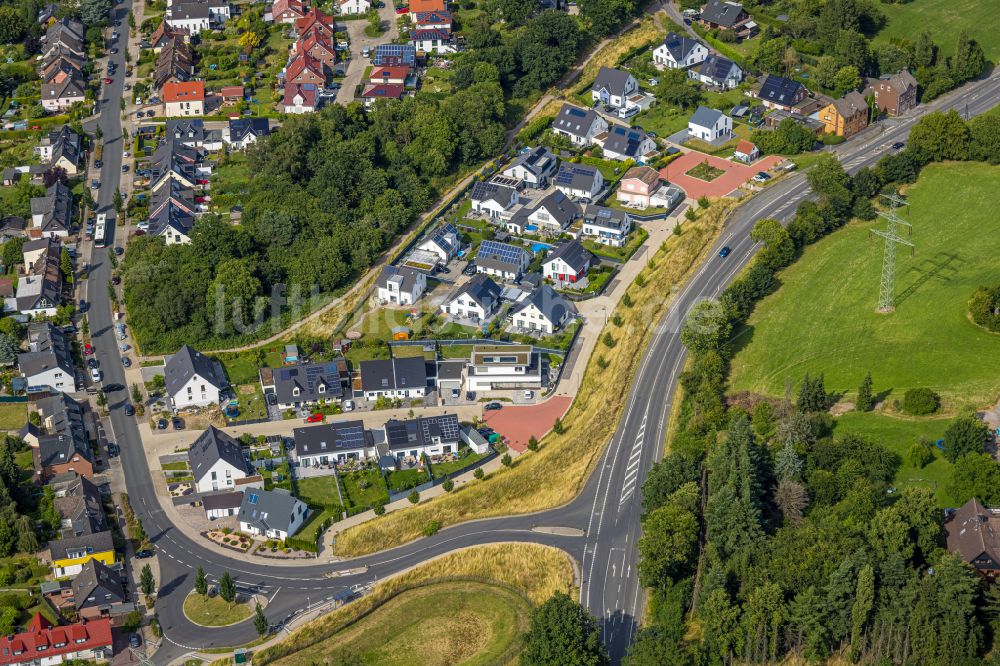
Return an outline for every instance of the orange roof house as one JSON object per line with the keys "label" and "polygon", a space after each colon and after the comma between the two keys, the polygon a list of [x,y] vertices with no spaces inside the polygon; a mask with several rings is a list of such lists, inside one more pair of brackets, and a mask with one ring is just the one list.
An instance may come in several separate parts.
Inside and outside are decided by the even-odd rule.
{"label": "orange roof house", "polygon": [[440,11],[446,11],[446,5],[445,0],[410,0],[409,7],[411,13],[416,13]]}

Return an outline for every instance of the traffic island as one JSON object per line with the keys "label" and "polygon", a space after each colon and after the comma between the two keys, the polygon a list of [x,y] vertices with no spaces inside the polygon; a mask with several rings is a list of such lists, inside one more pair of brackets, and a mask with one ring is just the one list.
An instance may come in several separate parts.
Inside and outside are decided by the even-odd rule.
{"label": "traffic island", "polygon": [[188,620],[200,626],[209,627],[222,627],[237,624],[246,620],[254,613],[249,602],[243,601],[227,602],[218,595],[210,596],[192,592],[185,599],[183,605],[183,611]]}

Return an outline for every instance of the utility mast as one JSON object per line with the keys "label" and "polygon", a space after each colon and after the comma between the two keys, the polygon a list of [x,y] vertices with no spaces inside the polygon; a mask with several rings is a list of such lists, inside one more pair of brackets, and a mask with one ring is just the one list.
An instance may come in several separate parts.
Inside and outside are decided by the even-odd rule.
{"label": "utility mast", "polygon": [[890,201],[891,207],[889,213],[881,212],[877,214],[887,220],[887,226],[885,230],[872,229],[869,233],[884,239],[884,254],[879,293],[878,312],[883,313],[893,312],[895,308],[894,293],[896,258],[896,245],[908,246],[912,257],[915,247],[913,243],[901,237],[898,232],[899,227],[905,228],[908,236],[912,236],[912,225],[898,217],[897,210],[899,206],[908,205],[908,202],[897,195],[882,195]]}

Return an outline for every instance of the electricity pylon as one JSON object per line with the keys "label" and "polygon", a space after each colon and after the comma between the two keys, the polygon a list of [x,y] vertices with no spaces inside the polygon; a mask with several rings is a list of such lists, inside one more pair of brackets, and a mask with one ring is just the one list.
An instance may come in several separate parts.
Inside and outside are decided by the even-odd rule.
{"label": "electricity pylon", "polygon": [[887,226],[885,230],[870,230],[870,234],[883,238],[885,242],[883,264],[880,282],[878,307],[877,311],[881,313],[889,313],[895,310],[894,292],[896,257],[896,245],[908,246],[912,257],[915,247],[913,243],[901,237],[898,233],[897,228],[902,227],[906,229],[908,237],[912,235],[912,225],[898,217],[897,208],[909,203],[896,194],[883,196],[890,201],[891,207],[889,213],[881,212],[877,214],[887,220]]}

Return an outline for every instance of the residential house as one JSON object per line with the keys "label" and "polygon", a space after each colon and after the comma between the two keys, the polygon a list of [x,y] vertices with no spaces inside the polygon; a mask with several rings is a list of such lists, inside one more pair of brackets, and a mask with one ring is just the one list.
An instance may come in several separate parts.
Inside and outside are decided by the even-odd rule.
{"label": "residential house", "polygon": [[711,143],[719,142],[723,143],[729,140],[733,134],[732,119],[721,111],[700,105],[688,121],[688,133],[690,137]]}
{"label": "residential house", "polygon": [[57,666],[65,662],[108,662],[114,653],[111,619],[100,619],[87,622],[83,621],[69,625],[55,626],[40,613],[35,613],[23,632],[0,636],[0,666]]}
{"label": "residential house", "polygon": [[465,382],[463,376],[466,362],[462,360],[437,361],[437,386],[442,396],[444,396],[446,391],[460,390]]}
{"label": "residential house", "polygon": [[665,69],[688,68],[703,62],[710,54],[709,49],[699,41],[673,32],[669,32],[662,43],[655,48],[652,55],[653,63],[658,69]]}
{"label": "residential house", "polygon": [[234,150],[243,150],[270,134],[269,120],[267,118],[254,117],[250,118],[243,118],[229,119],[224,142]]}
{"label": "residential house", "polygon": [[122,615],[134,609],[125,591],[124,581],[119,573],[97,560],[91,559],[84,564],[80,572],[72,579],[71,588],[78,617],[88,622]]}
{"label": "residential house", "polygon": [[376,400],[381,397],[390,398],[423,398],[427,392],[427,371],[425,359],[421,356],[361,361],[360,366],[361,387],[366,400]]}
{"label": "residential house", "polygon": [[407,306],[415,304],[424,293],[427,286],[426,275],[422,272],[406,267],[399,267],[388,265],[383,268],[377,283],[377,297],[380,302],[394,305]]}
{"label": "residential house", "polygon": [[794,112],[798,104],[808,96],[808,90],[799,82],[772,74],[768,74],[765,78],[756,94],[766,108]]}
{"label": "residential house", "polygon": [[446,10],[446,0],[411,0],[408,6],[413,15],[428,12],[441,12]]}
{"label": "residential house", "polygon": [[194,225],[197,208],[193,190],[176,179],[166,178],[152,189],[149,201],[149,228],[147,232],[150,236],[163,237],[167,245],[186,244],[191,242],[190,235]]}
{"label": "residential house", "polygon": [[755,36],[759,31],[759,27],[752,19],[741,4],[725,0],[708,0],[707,4],[702,8],[698,20],[702,25],[711,30],[717,30],[731,32],[739,39],[749,39]]}
{"label": "residential house", "polygon": [[50,80],[41,85],[41,104],[46,112],[59,112],[64,111],[74,104],[85,100],[84,90],[86,85],[83,79],[66,72],[59,72]]}
{"label": "residential house", "polygon": [[325,84],[326,76],[323,63],[308,53],[303,52],[297,54],[286,67],[284,77],[286,87],[292,84],[314,84],[318,86]]}
{"label": "residential house", "polygon": [[499,308],[500,303],[501,289],[492,279],[482,274],[477,274],[449,295],[441,307],[443,313],[448,316],[462,320],[470,320],[477,323],[486,323],[492,318]]}
{"label": "residential house", "polygon": [[593,237],[596,242],[613,247],[623,247],[632,229],[632,218],[626,211],[601,206],[591,205],[587,209],[583,216],[583,223],[581,232],[583,236]]}
{"label": "residential house", "polygon": [[97,560],[107,566],[114,566],[116,559],[113,538],[110,529],[100,532],[50,541],[49,546],[49,552],[53,575],[58,578],[74,576],[80,573],[84,565],[91,560]]}
{"label": "residential house", "polygon": [[638,91],[638,82],[632,74],[615,68],[601,67],[591,88],[592,100],[617,108],[626,108],[629,97]]}
{"label": "residential house", "polygon": [[722,56],[711,54],[698,66],[688,70],[688,77],[704,84],[726,90],[736,88],[743,79],[743,70],[734,62]]}
{"label": "residential house", "polygon": [[[13,304],[13,308],[22,315],[51,317],[55,315],[57,307],[61,304],[63,281],[60,265],[60,251],[58,243],[52,243],[50,236],[40,240],[50,242],[30,265],[26,259],[27,274],[19,278]],[[5,308],[9,306],[5,303]]]}
{"label": "residential house", "polygon": [[204,495],[201,500],[207,518],[212,519],[224,518],[237,515],[243,499],[244,491],[236,491],[234,492],[223,492]]}
{"label": "residential house", "polygon": [[369,82],[364,88],[360,97],[366,107],[370,107],[376,101],[380,99],[386,99],[401,100],[405,91],[403,84],[390,84]]}
{"label": "residential house", "polygon": [[944,522],[947,548],[949,552],[959,555],[964,561],[989,580],[995,582],[1000,572],[1000,510],[984,507],[977,498],[972,498],[961,507],[949,513]]}
{"label": "residential house", "polygon": [[244,86],[238,85],[233,85],[229,86],[223,86],[218,92],[224,106],[230,106],[235,105],[245,100],[246,95]]}
{"label": "residential house", "polygon": [[387,65],[373,68],[369,75],[369,83],[393,84],[405,86],[412,73],[411,67],[404,65]]}
{"label": "residential house", "polygon": [[842,97],[835,100],[820,110],[818,118],[824,125],[824,132],[849,139],[868,126],[869,114],[868,104],[863,96],[857,91],[851,91]]}
{"label": "residential house", "polygon": [[428,252],[437,256],[440,263],[445,264],[457,256],[458,251],[460,247],[459,240],[459,235],[457,230],[451,223],[446,223],[439,226],[431,236],[417,245],[417,249],[423,251]]}
{"label": "residential house", "polygon": [[435,10],[433,11],[418,12],[412,15],[415,25],[420,29],[446,29],[450,30],[452,26],[452,16],[449,10]]}
{"label": "residential house", "polygon": [[28,325],[28,352],[18,354],[17,364],[21,374],[25,379],[30,392],[42,391],[75,392],[75,372],[73,360],[69,345],[62,330],[47,322],[33,322]]}
{"label": "residential house", "polygon": [[554,180],[556,189],[566,195],[580,200],[593,201],[603,189],[605,183],[602,172],[596,167],[587,165],[564,162],[560,166]]}
{"label": "residential house", "polygon": [[657,207],[671,208],[683,198],[683,191],[678,188],[673,187],[662,181],[659,172],[649,166],[637,166],[630,169],[624,175],[620,182],[616,195],[617,199],[625,205],[642,209],[652,206]]}
{"label": "residential house", "polygon": [[367,13],[371,8],[371,4],[370,0],[338,0],[340,13],[346,15],[357,15]]}
{"label": "residential house", "polygon": [[269,491],[258,489],[250,489],[245,492],[238,514],[238,521],[242,532],[267,538],[284,540],[293,535],[299,530],[309,514],[309,510],[305,503],[293,496],[286,489],[277,489]]}
{"label": "residential house", "polygon": [[159,25],[149,38],[150,47],[156,53],[172,42],[175,38],[185,42],[189,40],[190,34],[186,30],[173,27],[165,21],[161,21]]}
{"label": "residential house", "polygon": [[[99,532],[109,529],[100,491],[96,485],[86,477],[75,472],[68,474],[55,476],[50,480],[48,485],[53,488],[55,496],[53,500],[54,507],[61,517],[60,537],[66,538]],[[30,447],[42,435],[40,429],[30,424],[21,431],[28,435],[27,441]]]}
{"label": "residential house", "polygon": [[392,65],[405,65],[411,67],[416,66],[416,47],[412,44],[380,44],[376,46],[372,55],[372,63],[375,66]]}
{"label": "residential house", "polygon": [[567,137],[574,145],[584,147],[589,146],[595,143],[595,137],[606,132],[608,128],[608,122],[592,109],[582,109],[565,102],[553,122],[552,129],[555,134]]}
{"label": "residential house", "polygon": [[479,181],[474,184],[470,194],[471,210],[476,213],[492,218],[500,218],[502,214],[511,209],[518,201],[518,189],[492,181]]}
{"label": "residential house", "polygon": [[307,8],[306,3],[302,0],[275,0],[272,5],[271,13],[273,21],[277,23],[295,24],[297,20],[306,16],[307,12]]}
{"label": "residential house", "polygon": [[308,83],[303,84],[285,84],[282,106],[284,113],[293,114],[312,113],[318,108],[319,104],[318,88],[316,84]]}
{"label": "residential house", "polygon": [[570,240],[549,251],[543,264],[543,274],[546,278],[558,283],[575,283],[586,277],[590,266],[594,260],[594,256],[577,240]]}
{"label": "residential house", "polygon": [[537,189],[543,189],[548,186],[550,179],[554,176],[559,163],[558,159],[548,148],[541,146],[524,149],[513,162],[501,172],[502,176],[520,180],[526,188]]}
{"label": "residential house", "polygon": [[39,71],[39,77],[42,83],[48,83],[52,81],[60,74],[65,74],[82,81],[86,79],[83,70],[86,62],[83,57],[77,55],[72,53],[63,52],[60,50],[53,54],[50,58],[43,60],[43,64]]}
{"label": "residential house", "polygon": [[468,425],[461,428],[460,435],[461,441],[465,443],[473,452],[480,455],[485,454],[491,449],[488,440],[472,425]]}
{"label": "residential house", "polygon": [[52,168],[58,168],[64,170],[69,177],[78,175],[80,157],[82,153],[82,136],[66,125],[62,125],[59,129],[50,131],[33,150],[42,162],[46,163]]}
{"label": "residential house", "polygon": [[165,105],[165,113],[166,117],[189,116],[204,116],[205,104],[205,85],[203,81],[186,81],[188,82],[165,83],[162,90],[162,98]]}
{"label": "residential house", "polygon": [[61,181],[57,181],[46,190],[46,195],[42,197],[33,197],[30,201],[32,216],[32,226],[40,232],[41,237],[50,238],[64,238],[68,236],[72,227],[73,207],[73,197],[71,189]]}
{"label": "residential house", "polygon": [[410,31],[408,44],[413,46],[417,52],[432,54],[444,54],[455,53],[457,49],[456,41],[449,28],[421,28]]}
{"label": "residential house", "polygon": [[[548,234],[558,235],[566,231],[571,224],[581,216],[581,207],[569,198],[563,191],[556,189],[541,199],[527,215],[527,222],[536,229]],[[530,256],[527,261],[530,263]]]}
{"label": "residential house", "polygon": [[905,69],[890,76],[884,76],[878,79],[869,79],[868,88],[874,96],[876,107],[882,112],[894,117],[903,115],[917,105],[917,97],[918,85],[916,79]]}
{"label": "residential house", "polygon": [[363,460],[376,456],[376,451],[372,434],[365,429],[363,420],[352,420],[312,426],[295,428],[293,434],[296,458],[302,467],[315,467],[340,463],[350,460]]}
{"label": "residential house", "polygon": [[423,456],[442,455],[458,452],[460,441],[460,427],[456,414],[444,414],[407,420],[389,419],[384,426],[385,440],[391,455],[400,460],[407,458],[419,458]]}
{"label": "residential house", "polygon": [[296,409],[323,401],[335,401],[344,397],[344,389],[349,383],[350,376],[345,359],[339,356],[330,361],[311,363],[295,363],[291,365],[276,368],[262,367],[259,373],[264,396],[270,401],[269,396],[274,395],[272,404],[276,404],[280,410]]}
{"label": "residential house", "polygon": [[187,43],[180,37],[174,37],[169,40],[159,52],[152,75],[154,88],[161,91],[167,83],[180,83],[190,81],[194,76],[194,55],[191,45]]}
{"label": "residential house", "polygon": [[239,442],[211,424],[207,429],[201,433],[188,450],[188,459],[198,493],[225,490],[231,490],[236,487],[237,482],[256,475],[254,468],[247,459]]}
{"label": "residential house", "polygon": [[530,253],[521,247],[487,239],[481,243],[476,254],[475,261],[477,273],[501,278],[510,281],[516,281],[527,268],[531,260]]}
{"label": "residential house", "polygon": [[205,30],[209,30],[216,25],[220,25],[231,17],[231,11],[227,0],[174,0],[168,7],[165,17],[166,22],[172,27],[186,30],[193,35]]}
{"label": "residential house", "polygon": [[760,156],[760,152],[755,144],[747,140],[740,140],[737,145],[733,158],[748,164],[756,161]]}
{"label": "residential house", "polygon": [[229,385],[220,363],[185,344],[173,355],[167,359],[164,370],[166,392],[175,411],[193,407],[203,407],[219,404],[221,391]]}
{"label": "residential house", "polygon": [[543,284],[529,296],[518,304],[513,311],[512,316],[513,326],[517,329],[537,334],[550,335],[564,326],[574,314],[573,307],[549,285]]}
{"label": "residential house", "polygon": [[655,141],[640,128],[636,127],[627,127],[615,124],[611,126],[605,137],[597,137],[602,144],[604,158],[621,161],[630,160],[640,163],[650,160],[656,156],[657,147]]}
{"label": "residential house", "polygon": [[295,21],[295,28],[298,35],[303,36],[316,31],[322,32],[329,38],[334,38],[336,31],[335,21],[333,17],[313,8],[308,11],[305,16]]}
{"label": "residential house", "polygon": [[[315,30],[300,39],[294,46],[296,54],[307,54],[321,64],[320,73],[325,77],[327,71],[333,68],[337,60],[337,56],[333,38],[329,37],[322,31]],[[304,79],[298,82],[309,82]]]}
{"label": "residential house", "polygon": [[467,369],[466,387],[468,391],[476,392],[481,391],[526,389],[540,389],[542,385],[542,365],[540,354],[529,345],[488,345],[486,346],[474,346]]}
{"label": "residential house", "polygon": [[41,426],[26,429],[25,440],[32,452],[36,481],[43,482],[60,474],[74,473],[89,479],[94,475],[94,465],[84,418],[84,405],[63,393],[37,401],[36,408],[41,416]]}

